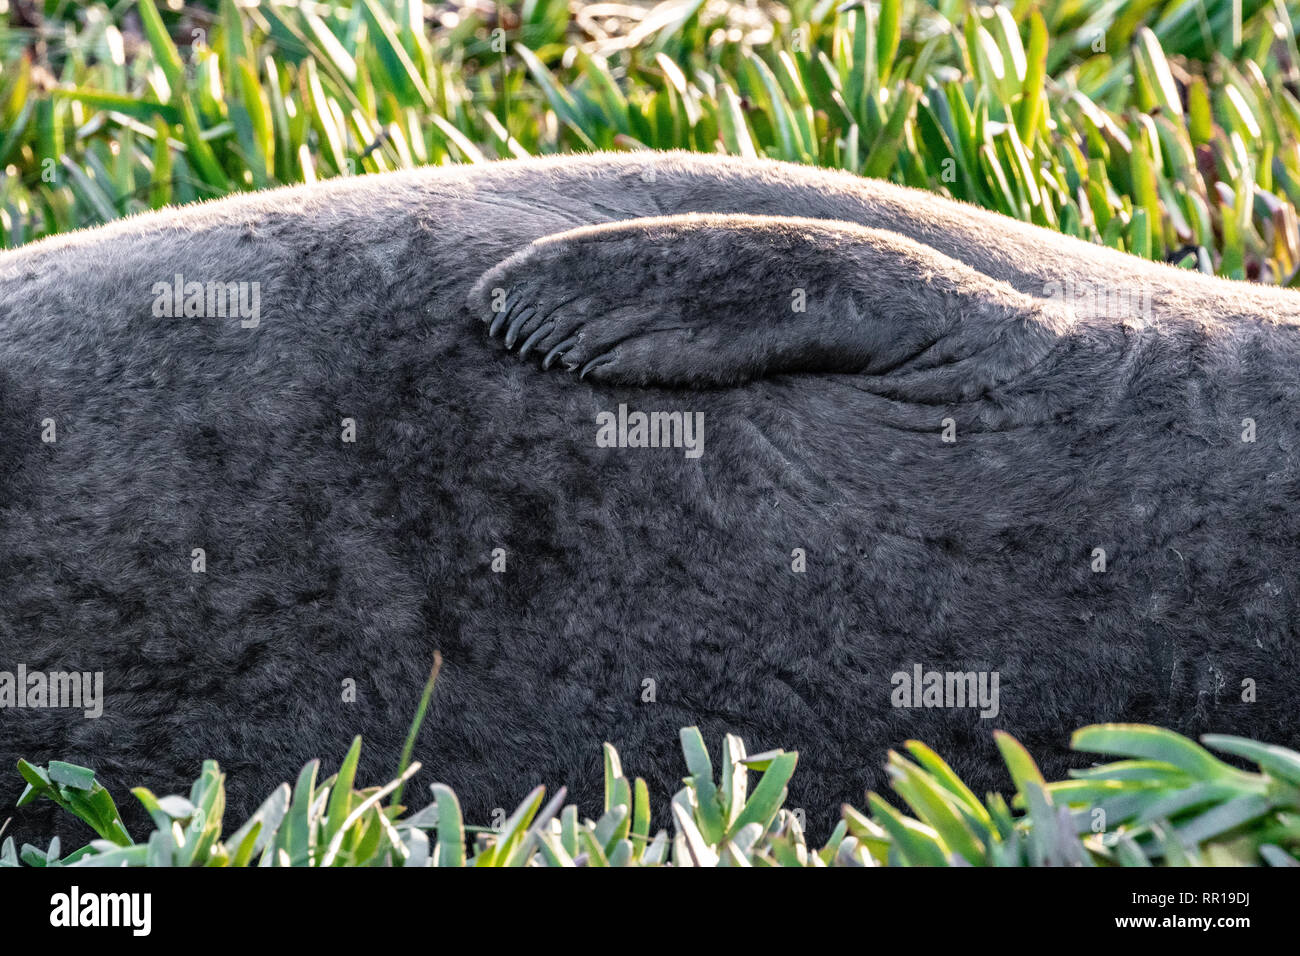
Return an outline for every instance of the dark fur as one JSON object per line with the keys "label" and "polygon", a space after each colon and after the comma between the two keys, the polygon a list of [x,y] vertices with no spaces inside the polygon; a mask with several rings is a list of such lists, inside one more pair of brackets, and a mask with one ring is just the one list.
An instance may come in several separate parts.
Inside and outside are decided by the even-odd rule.
{"label": "dark fur", "polygon": [[[1297,744],[1300,440],[1293,413],[1300,388],[1300,296],[1156,266],[921,193],[812,169],[674,154],[571,158],[361,178],[165,211],[0,256],[0,670],[103,670],[108,700],[98,721],[65,711],[0,710],[0,761],[65,759],[93,765],[121,797],[129,784],[176,791],[212,756],[228,771],[234,813],[244,813],[312,756],[333,767],[356,732],[366,736],[365,780],[390,774],[436,647],[446,662],[417,750],[422,780],[451,783],[477,823],[539,782],[568,785],[586,813],[599,811],[600,741],[617,744],[629,773],[646,776],[663,807],[684,770],[675,732],[697,723],[712,746],[729,730],[755,750],[784,745],[802,755],[790,797],[820,829],[843,802],[881,785],[884,752],[911,737],[931,743],[980,791],[1007,785],[990,740],[994,725],[1018,735],[1052,776],[1086,760],[1065,752],[1070,730],[1097,720],[1153,721],[1186,733],[1233,732]],[[891,674],[913,667],[1000,672],[1002,714],[891,708]],[[596,415],[622,403],[634,409],[704,412],[706,453],[596,448]],[[174,275],[261,283],[262,321],[154,318],[150,288]],[[1069,315],[1043,291],[1060,281],[1139,285],[1152,294],[1155,322]],[[521,362],[484,331],[496,287],[533,309],[510,338],[513,351],[546,320],[545,349]],[[27,838],[56,831],[50,815],[36,807],[15,821]],[[582,226],[693,212],[724,218],[671,218],[582,232]],[[12,807],[22,783],[5,768],[0,803]],[[789,314],[791,288],[807,289],[808,313]],[[808,549],[808,573],[791,573],[793,548]],[[536,359],[576,335],[547,372]],[[57,420],[58,443],[39,441],[43,418]],[[207,573],[190,572],[194,547],[207,549]],[[340,441],[342,418],[357,420],[357,443]],[[1259,441],[1239,441],[1245,417],[1258,421]],[[1092,573],[1091,549],[1107,550],[1108,572]],[[358,681],[358,703],[340,702],[344,679]],[[496,547],[507,549],[507,573],[488,567]],[[957,421],[957,443],[939,440],[946,417]],[[1258,702],[1241,702],[1245,678],[1258,682]],[[657,702],[642,703],[643,680],[656,681]]]}

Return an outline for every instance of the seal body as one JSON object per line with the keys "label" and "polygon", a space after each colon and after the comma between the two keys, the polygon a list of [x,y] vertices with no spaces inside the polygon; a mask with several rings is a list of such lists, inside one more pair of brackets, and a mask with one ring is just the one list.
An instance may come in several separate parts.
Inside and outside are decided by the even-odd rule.
{"label": "seal body", "polygon": [[[886,750],[916,738],[939,750],[977,793],[1010,786],[991,741],[995,727],[1017,735],[1051,778],[1088,761],[1066,750],[1071,730],[1120,719],[1297,744],[1300,451],[1300,295],[1157,266],[926,194],[811,168],[675,154],[570,157],[364,177],[163,211],[0,255],[0,672],[102,674],[102,715],[53,705],[0,708],[0,765],[58,759],[90,765],[121,800],[128,785],[176,793],[213,757],[228,775],[232,823],[312,757],[332,767],[360,732],[366,782],[391,775],[436,649],[444,665],[416,750],[421,782],[448,782],[475,823],[517,803],[534,784],[566,785],[585,813],[599,813],[602,740],[614,743],[663,809],[685,771],[676,732],[697,724],[712,747],[731,731],[751,748],[800,751],[789,801],[820,830],[868,788],[883,788]],[[18,811],[12,832],[37,842],[66,827],[38,805]],[[1083,286],[1142,309],[1079,309],[1058,292]],[[0,773],[0,803],[11,808],[23,784],[10,768]],[[236,290],[219,316],[206,293],[212,283]]]}

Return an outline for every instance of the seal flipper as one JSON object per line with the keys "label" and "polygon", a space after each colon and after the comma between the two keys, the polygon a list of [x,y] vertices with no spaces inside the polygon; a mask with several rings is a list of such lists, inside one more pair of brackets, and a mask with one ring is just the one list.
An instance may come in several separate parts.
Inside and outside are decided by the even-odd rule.
{"label": "seal flipper", "polygon": [[510,349],[540,356],[543,369],[558,364],[601,383],[644,386],[726,386],[789,371],[861,373],[900,397],[969,399],[1022,371],[1045,355],[1069,321],[1046,300],[1036,300],[902,235],[841,222],[780,217],[689,215],[632,220],[565,231],[532,242],[479,277],[469,297],[469,306]]}

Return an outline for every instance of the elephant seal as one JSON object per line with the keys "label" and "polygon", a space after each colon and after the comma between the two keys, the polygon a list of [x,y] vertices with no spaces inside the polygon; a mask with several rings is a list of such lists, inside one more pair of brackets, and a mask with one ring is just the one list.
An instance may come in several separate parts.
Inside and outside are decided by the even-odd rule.
{"label": "elephant seal", "polygon": [[[391,775],[435,649],[446,662],[416,749],[424,780],[452,784],[474,822],[515,804],[533,784],[566,785],[586,813],[599,812],[601,741],[613,742],[664,808],[683,770],[676,733],[684,725],[801,753],[789,800],[817,830],[882,780],[885,751],[911,737],[933,745],[978,792],[1007,787],[990,731],[1015,733],[1053,777],[1083,761],[1066,750],[1070,730],[1093,721],[1149,721],[1186,733],[1227,732],[1297,743],[1300,453],[1300,295],[1156,265],[925,193],[813,168],[692,154],[566,156],[344,179],[151,213],[0,255],[0,671],[12,674],[0,713],[0,764],[61,759],[91,765],[109,787],[177,791],[212,757],[229,773],[230,815],[243,814],[311,757],[337,762],[354,733],[365,735],[362,780]],[[20,837],[58,832],[48,807],[28,806],[13,824]],[[94,706],[62,696],[70,673],[103,678]],[[0,802],[12,807],[22,781],[0,774]]]}

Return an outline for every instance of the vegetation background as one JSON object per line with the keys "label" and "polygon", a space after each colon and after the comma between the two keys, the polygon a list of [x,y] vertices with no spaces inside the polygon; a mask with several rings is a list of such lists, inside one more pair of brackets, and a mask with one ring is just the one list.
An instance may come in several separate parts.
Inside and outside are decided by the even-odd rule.
{"label": "vegetation background", "polygon": [[1143,256],[1232,277],[1287,284],[1300,283],[1300,63],[1295,36],[1298,0],[1022,0],[986,5],[960,0],[882,0],[840,12],[837,0],[730,3],[707,0],[646,2],[317,0],[118,0],[111,2],[0,0],[0,171],[0,243],[10,246],[150,208],[275,185],[421,165],[593,149],[684,148],[832,166],[936,191]]}
{"label": "vegetation background", "polygon": [[[835,0],[730,3],[702,0],[603,3],[382,0],[110,0],[0,0],[0,245],[13,246],[146,210],[283,184],[417,166],[581,150],[690,149],[837,167],[954,196],[1033,223],[1182,267],[1272,283],[1300,284],[1300,63],[1294,31],[1300,0],[1018,0],[986,6],[961,0],[885,0],[838,11]],[[832,838],[820,849],[807,845],[798,810],[783,806],[797,754],[750,754],[730,735],[713,757],[693,727],[681,731],[686,785],[671,800],[674,833],[650,834],[650,795],[605,745],[605,805],[593,820],[540,787],[495,826],[466,826],[450,789],[435,785],[431,804],[412,813],[400,802],[411,753],[385,786],[361,787],[355,779],[359,740],[336,773],[322,780],[313,761],[237,828],[224,825],[224,774],[210,761],[186,797],[134,791],[156,826],[139,840],[124,830],[114,801],[89,769],[60,763],[19,766],[29,786],[20,803],[49,799],[84,821],[97,838],[75,851],[0,843],[0,866],[233,865],[305,866],[716,865],[746,866],[1300,864],[1300,753],[1235,737],[1205,737],[1233,766],[1192,741],[1153,727],[1105,725],[1076,732],[1077,749],[1121,758],[1049,784],[1017,741],[998,735],[1014,796],[977,798],[930,748],[911,740],[886,757],[895,802],[868,793],[865,813],[846,805]]]}

